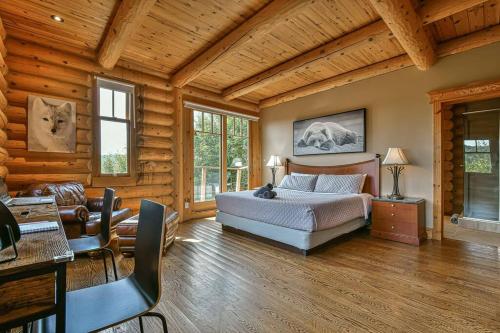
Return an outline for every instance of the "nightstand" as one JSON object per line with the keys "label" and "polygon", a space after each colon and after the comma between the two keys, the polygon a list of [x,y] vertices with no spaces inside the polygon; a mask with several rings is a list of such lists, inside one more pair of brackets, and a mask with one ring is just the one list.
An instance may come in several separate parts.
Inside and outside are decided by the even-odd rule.
{"label": "nightstand", "polygon": [[425,212],[425,200],[417,198],[406,198],[402,200],[396,200],[380,197],[372,199],[372,220],[371,235],[375,237],[392,240],[415,245],[420,245],[421,242],[426,239]]}

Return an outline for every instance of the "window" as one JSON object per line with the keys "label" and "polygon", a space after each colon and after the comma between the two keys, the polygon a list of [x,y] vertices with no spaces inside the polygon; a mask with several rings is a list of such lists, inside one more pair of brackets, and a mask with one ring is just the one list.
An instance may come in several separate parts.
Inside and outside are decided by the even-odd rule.
{"label": "window", "polygon": [[464,154],[465,172],[472,173],[491,173],[492,171],[491,153],[490,146],[490,140],[486,139],[481,139],[479,140],[464,140]]}
{"label": "window", "polygon": [[104,177],[109,176],[131,176],[135,174],[133,159],[133,136],[131,131],[134,127],[134,86],[129,84],[110,80],[102,78],[97,78],[96,83],[96,117],[95,125],[96,129],[95,170],[95,175]]}
{"label": "window", "polygon": [[224,115],[203,111],[193,110],[193,117],[193,195],[194,203],[213,201],[216,194],[226,191],[236,191],[247,190],[249,186],[249,120],[240,117],[229,115]]}

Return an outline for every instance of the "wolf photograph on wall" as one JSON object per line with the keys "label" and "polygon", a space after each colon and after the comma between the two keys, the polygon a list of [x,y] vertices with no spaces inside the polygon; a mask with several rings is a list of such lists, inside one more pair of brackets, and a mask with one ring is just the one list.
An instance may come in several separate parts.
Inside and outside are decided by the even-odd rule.
{"label": "wolf photograph on wall", "polygon": [[294,156],[343,153],[362,152],[366,152],[365,135],[365,119],[366,109],[360,109],[351,111],[339,113],[327,116],[310,119],[295,121],[293,125],[293,148]]}
{"label": "wolf photograph on wall", "polygon": [[52,98],[30,95],[28,99],[28,151],[45,152],[74,153],[76,150],[76,103]]}

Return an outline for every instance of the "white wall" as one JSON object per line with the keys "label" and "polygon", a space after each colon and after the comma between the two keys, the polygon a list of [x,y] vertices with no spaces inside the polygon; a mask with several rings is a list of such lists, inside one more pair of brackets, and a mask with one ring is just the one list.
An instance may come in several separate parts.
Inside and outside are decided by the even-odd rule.
{"label": "white wall", "polygon": [[[403,147],[412,165],[407,167],[400,181],[400,188],[402,195],[426,198],[426,222],[428,227],[432,227],[433,141],[433,124],[432,107],[429,103],[427,92],[437,89],[457,86],[480,80],[500,79],[500,42],[485,47],[442,59],[428,71],[423,72],[412,67],[306,97],[270,108],[262,111],[262,130],[263,182],[269,182],[271,178],[270,170],[265,165],[269,156],[274,153],[284,158],[288,157],[294,162],[312,165],[332,165],[349,163],[371,159],[377,153],[384,155],[389,147]],[[350,110],[358,108],[367,108],[367,153],[293,157],[292,146],[292,129],[293,121]],[[392,177],[387,170],[382,169],[382,195],[392,192]]]}

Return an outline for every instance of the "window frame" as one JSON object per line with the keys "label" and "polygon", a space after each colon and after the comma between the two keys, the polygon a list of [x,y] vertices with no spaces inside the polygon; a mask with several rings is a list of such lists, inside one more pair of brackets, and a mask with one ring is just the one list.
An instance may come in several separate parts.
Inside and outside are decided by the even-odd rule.
{"label": "window frame", "polygon": [[[135,138],[136,128],[136,118],[135,101],[136,85],[130,82],[120,80],[116,80],[101,76],[95,76],[93,86],[94,94],[93,123],[94,140],[93,151],[93,182],[93,186],[119,185],[135,185],[137,172],[136,167],[136,142]],[[123,174],[103,174],[101,171],[101,120],[127,124],[127,133],[128,149],[127,154],[128,172]],[[100,111],[100,88],[123,92],[127,94],[127,114],[125,119],[112,116],[101,116]],[[114,100],[114,92],[112,95]]]}

